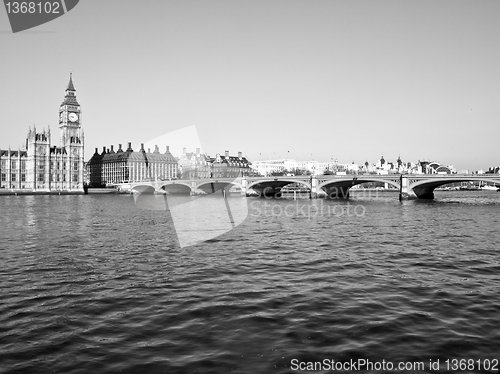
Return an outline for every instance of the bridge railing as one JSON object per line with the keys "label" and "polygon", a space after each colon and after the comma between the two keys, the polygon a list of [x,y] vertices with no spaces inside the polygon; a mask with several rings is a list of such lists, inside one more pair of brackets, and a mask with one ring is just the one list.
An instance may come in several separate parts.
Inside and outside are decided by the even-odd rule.
{"label": "bridge railing", "polygon": [[295,176],[281,176],[259,177],[217,178],[195,179],[178,179],[151,181],[138,181],[116,184],[119,185],[129,185],[146,184],[150,185],[159,184],[168,184],[187,183],[204,181],[209,182],[230,182],[239,180],[256,181],[260,180],[267,181],[290,180],[294,180],[329,179],[347,179],[366,178],[387,179],[402,178],[400,177],[411,179],[458,179],[480,180],[489,179],[500,180],[500,174],[377,174],[360,173],[356,174],[336,175]]}

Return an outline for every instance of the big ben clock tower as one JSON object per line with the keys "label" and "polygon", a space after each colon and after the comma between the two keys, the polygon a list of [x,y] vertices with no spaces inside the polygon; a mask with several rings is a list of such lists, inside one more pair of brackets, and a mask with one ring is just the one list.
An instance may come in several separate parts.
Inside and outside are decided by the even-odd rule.
{"label": "big ben clock tower", "polygon": [[67,182],[66,188],[73,189],[78,189],[83,188],[84,140],[84,135],[81,126],[81,108],[76,97],[76,90],[72,81],[72,75],[70,72],[70,79],[66,91],[64,99],[59,108],[59,122],[61,149],[65,152],[68,159],[68,167],[64,170],[65,178]]}
{"label": "big ben clock tower", "polygon": [[66,148],[66,147],[76,143],[75,138],[81,138],[81,109],[76,97],[76,92],[72,80],[72,74],[70,74],[70,78],[64,99],[59,110],[59,124],[61,139],[61,146]]}

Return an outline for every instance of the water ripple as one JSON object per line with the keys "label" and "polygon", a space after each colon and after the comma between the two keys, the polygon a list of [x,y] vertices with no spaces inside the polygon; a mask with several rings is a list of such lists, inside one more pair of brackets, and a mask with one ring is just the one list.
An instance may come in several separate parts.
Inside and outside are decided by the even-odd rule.
{"label": "water ripple", "polygon": [[[366,359],[381,361],[423,361],[458,358],[495,359],[500,345],[500,266],[498,222],[500,199],[495,195],[481,196],[444,194],[433,202],[399,202],[390,194],[376,198],[354,197],[349,203],[324,200],[321,204],[362,204],[367,214],[362,217],[313,216],[277,217],[267,214],[247,217],[244,223],[231,232],[192,247],[180,249],[173,238],[175,234],[166,212],[136,209],[130,196],[43,196],[0,199],[0,211],[10,213],[0,216],[1,266],[0,273],[0,373],[119,373],[291,373],[291,360],[308,361]],[[300,199],[299,204],[320,204]],[[275,201],[283,207],[288,201]]]}

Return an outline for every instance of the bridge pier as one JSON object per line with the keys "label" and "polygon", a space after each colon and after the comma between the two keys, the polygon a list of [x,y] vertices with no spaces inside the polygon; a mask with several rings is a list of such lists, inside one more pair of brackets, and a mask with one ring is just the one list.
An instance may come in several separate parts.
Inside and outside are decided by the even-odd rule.
{"label": "bridge pier", "polygon": [[408,189],[408,178],[405,177],[404,178],[402,174],[400,177],[400,186],[399,197],[399,201],[405,200],[409,198]]}
{"label": "bridge pier", "polygon": [[242,178],[241,181],[241,196],[246,196],[247,190],[247,182],[246,178]]}
{"label": "bridge pier", "polygon": [[316,199],[318,196],[318,181],[316,178],[312,178],[312,176],[310,181],[311,185],[310,194],[310,199]]}
{"label": "bridge pier", "polygon": [[[421,198],[421,197],[415,194],[415,191],[410,188],[409,187],[409,181],[408,177],[401,175],[400,178],[400,186],[399,197],[399,201],[406,200],[411,200]],[[433,196],[428,198],[432,199],[435,198],[431,190],[431,194]]]}
{"label": "bridge pier", "polygon": [[191,181],[190,186],[191,190],[190,192],[190,196],[196,195],[198,194],[196,186],[196,182],[195,181]]}

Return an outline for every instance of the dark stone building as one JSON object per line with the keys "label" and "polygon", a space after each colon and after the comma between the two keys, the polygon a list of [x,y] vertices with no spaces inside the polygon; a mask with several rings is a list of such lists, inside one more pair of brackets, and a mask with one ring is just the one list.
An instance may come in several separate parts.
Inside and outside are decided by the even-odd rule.
{"label": "dark stone building", "polygon": [[177,161],[170,152],[168,145],[164,153],[161,153],[157,145],[152,153],[144,150],[144,144],[141,144],[141,149],[136,152],[132,149],[130,141],[127,148],[124,152],[120,143],[117,152],[112,145],[110,149],[103,147],[103,151],[99,153],[97,147],[94,154],[87,164],[90,182],[90,188],[103,187],[107,185],[128,182],[132,182],[149,181],[171,179],[176,177],[178,170],[178,165]]}

